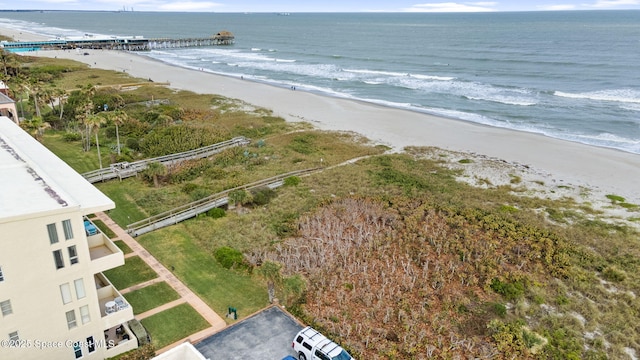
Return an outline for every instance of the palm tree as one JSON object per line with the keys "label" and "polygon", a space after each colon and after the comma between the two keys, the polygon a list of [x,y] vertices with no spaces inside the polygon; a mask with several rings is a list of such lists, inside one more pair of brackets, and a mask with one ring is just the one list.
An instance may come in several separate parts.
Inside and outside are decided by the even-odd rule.
{"label": "palm tree", "polygon": [[105,117],[94,114],[90,114],[85,120],[86,125],[91,129],[91,132],[95,132],[97,152],[98,152],[99,167],[102,169],[102,162],[99,143],[99,130],[100,126],[106,122]]}
{"label": "palm tree", "polygon": [[90,149],[91,141],[90,143],[91,128],[87,121],[90,116],[94,114],[94,105],[92,100],[95,90],[92,86],[88,86],[85,90],[79,93],[82,100],[80,100],[76,110],[76,114],[75,117],[78,122],[85,125],[85,129],[81,133],[83,141],[83,151],[89,151]]}
{"label": "palm tree", "polygon": [[147,170],[146,168],[145,173],[153,178],[154,186],[159,188],[159,184],[158,177],[165,174],[166,172],[166,168],[162,163],[156,162],[152,162],[147,165]]}
{"label": "palm tree", "polygon": [[113,122],[115,126],[116,130],[117,146],[117,154],[120,155],[121,153],[121,149],[119,133],[119,125],[121,125],[125,123],[128,119],[128,117],[127,113],[121,110],[116,110],[110,113],[110,118]]}
{"label": "palm tree", "polygon": [[64,108],[64,104],[67,100],[66,91],[60,88],[56,87],[53,92],[53,97],[57,98],[58,104],[59,116],[59,120],[62,121],[63,117]]}
{"label": "palm tree", "polygon": [[45,130],[51,127],[49,123],[44,121],[42,117],[38,116],[34,116],[32,119],[25,121],[20,122],[20,126],[31,134],[36,140],[41,141]]}
{"label": "palm tree", "polygon": [[11,78],[11,82],[14,88],[14,92],[18,94],[18,99],[20,106],[20,118],[24,118],[24,103],[23,98],[25,93],[29,94],[28,91],[28,81],[24,75],[19,74]]}

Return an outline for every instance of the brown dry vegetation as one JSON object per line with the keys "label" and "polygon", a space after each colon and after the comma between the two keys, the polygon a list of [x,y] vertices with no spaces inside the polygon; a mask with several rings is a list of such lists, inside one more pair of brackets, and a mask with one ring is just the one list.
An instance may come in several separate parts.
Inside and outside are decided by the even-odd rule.
{"label": "brown dry vegetation", "polygon": [[[303,273],[309,281],[305,309],[316,324],[333,334],[340,334],[347,346],[364,358],[415,358],[435,356],[445,358],[456,356],[488,358],[509,354],[524,358],[528,356],[526,349],[498,349],[487,327],[488,321],[496,316],[491,304],[499,299],[490,287],[495,278],[506,284],[544,280],[547,268],[561,274],[566,264],[561,243],[551,235],[506,221],[487,220],[482,212],[459,213],[437,208],[420,200],[401,198],[388,202],[368,199],[345,198],[326,205],[300,220],[299,236],[269,255],[271,259],[282,263],[289,274]],[[532,240],[522,244],[516,240],[527,236]]]}
{"label": "brown dry vegetation", "polygon": [[[166,152],[195,146],[196,132],[206,143],[244,134],[254,140],[250,147],[233,149],[209,159],[180,164],[161,176],[160,188],[141,178],[98,185],[118,206],[109,214],[122,225],[219,191],[295,169],[315,167],[322,158],[325,166],[337,165],[355,157],[370,157],[353,164],[332,167],[277,190],[277,196],[265,204],[243,206],[243,212],[228,212],[226,217],[203,216],[146,236],[156,249],[168,249],[164,259],[171,262],[187,283],[196,283],[208,269],[185,270],[192,259],[204,259],[224,245],[244,253],[250,271],[268,259],[282,264],[285,277],[277,293],[287,308],[349,349],[358,359],[491,358],[597,359],[626,357],[628,349],[640,349],[640,245],[636,231],[568,199],[554,201],[527,197],[508,186],[479,189],[455,182],[455,172],[422,157],[423,149],[410,147],[405,154],[383,155],[384,148],[367,146],[353,134],[338,134],[312,130],[307,123],[287,123],[263,109],[246,109],[246,105],[214,95],[201,95],[158,87],[142,87],[119,93],[131,119],[119,129],[123,142],[130,139],[143,143],[167,144]],[[64,62],[67,71],[59,83],[68,89],[76,88],[81,81],[113,85],[126,80],[122,74],[105,72]],[[85,171],[97,166],[96,154],[82,152],[77,142],[64,143],[60,133],[45,136],[45,143],[67,160]],[[112,125],[107,124],[100,132],[102,146],[114,146]],[[169,105],[149,107],[138,104],[152,98],[169,100]],[[229,295],[204,293],[209,301],[226,303]],[[132,160],[145,157],[140,149],[124,148]],[[175,254],[177,242],[188,243],[189,252]],[[238,270],[237,276],[254,280],[256,272]]]}

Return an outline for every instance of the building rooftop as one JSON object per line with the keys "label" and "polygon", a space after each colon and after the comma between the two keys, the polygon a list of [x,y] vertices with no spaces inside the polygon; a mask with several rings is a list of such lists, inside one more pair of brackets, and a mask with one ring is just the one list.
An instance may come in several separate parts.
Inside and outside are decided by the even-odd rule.
{"label": "building rooftop", "polygon": [[0,223],[24,217],[32,217],[38,214],[76,208],[83,214],[88,214],[114,208],[115,204],[105,195],[87,181],[79,174],[8,118],[0,116]]}
{"label": "building rooftop", "polygon": [[8,104],[15,103],[15,101],[6,95],[0,92],[0,104]]}

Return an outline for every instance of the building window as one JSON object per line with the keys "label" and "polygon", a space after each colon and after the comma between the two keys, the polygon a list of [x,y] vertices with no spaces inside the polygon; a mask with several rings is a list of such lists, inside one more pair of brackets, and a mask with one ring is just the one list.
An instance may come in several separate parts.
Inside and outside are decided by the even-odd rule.
{"label": "building window", "polygon": [[82,350],[80,345],[81,344],[77,342],[73,344],[73,349],[75,357],[75,359],[77,359],[82,358],[83,354],[82,355]]}
{"label": "building window", "polygon": [[6,316],[13,313],[13,312],[10,300],[0,301],[0,309],[2,313],[3,316]]}
{"label": "building window", "polygon": [[95,344],[93,336],[89,336],[91,337],[87,337],[86,340],[88,349],[88,353],[91,353],[95,351]]}
{"label": "building window", "polygon": [[81,278],[74,281],[77,299],[81,299],[85,297],[86,296],[85,291],[83,280],[82,278]]}
{"label": "building window", "polygon": [[2,271],[2,267],[0,265],[0,282],[4,281],[4,276]]}
{"label": "building window", "polygon": [[72,298],[69,284],[67,283],[60,285],[60,289],[62,298],[63,304],[67,304],[71,302],[72,300]]}
{"label": "building window", "polygon": [[62,254],[61,250],[55,250],[54,252],[53,250],[54,262],[55,260],[56,269],[59,269],[64,268],[64,263]]}
{"label": "building window", "polygon": [[77,323],[74,309],[66,312],[66,317],[68,325],[68,328],[71,329],[77,327]]}
{"label": "building window", "polygon": [[71,265],[79,263],[78,262],[78,257],[75,244],[72,246],[68,247],[68,251]]}
{"label": "building window", "polygon": [[73,238],[73,232],[70,220],[65,220],[62,222],[65,238],[65,240],[69,240]]}
{"label": "building window", "polygon": [[83,324],[89,323],[91,319],[90,318],[89,308],[88,305],[87,305],[80,307],[80,311],[82,323]]}
{"label": "building window", "polygon": [[16,331],[9,333],[9,340],[13,341],[14,343],[19,340],[19,336],[17,331]]}
{"label": "building window", "polygon": [[59,241],[58,238],[57,232],[56,225],[55,223],[51,224],[48,224],[47,227],[50,243],[53,244],[57,243]]}

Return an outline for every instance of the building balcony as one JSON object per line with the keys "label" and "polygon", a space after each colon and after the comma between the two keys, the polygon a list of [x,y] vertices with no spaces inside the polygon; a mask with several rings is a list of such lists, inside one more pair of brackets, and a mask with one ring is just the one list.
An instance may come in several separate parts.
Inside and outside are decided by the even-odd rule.
{"label": "building balcony", "polygon": [[104,328],[110,328],[121,324],[133,319],[134,318],[133,309],[119,292],[102,273],[95,274],[96,289],[98,296],[99,307]]}
{"label": "building balcony", "polygon": [[87,235],[88,244],[91,262],[91,269],[93,273],[97,273],[123,265],[124,265],[124,254],[115,244],[115,243],[101,232],[97,231],[91,235]]}
{"label": "building balcony", "polygon": [[138,343],[136,338],[125,322],[121,325],[109,328],[104,331],[106,348],[106,354],[108,358],[114,357],[125,352],[132,350],[138,347]]}

